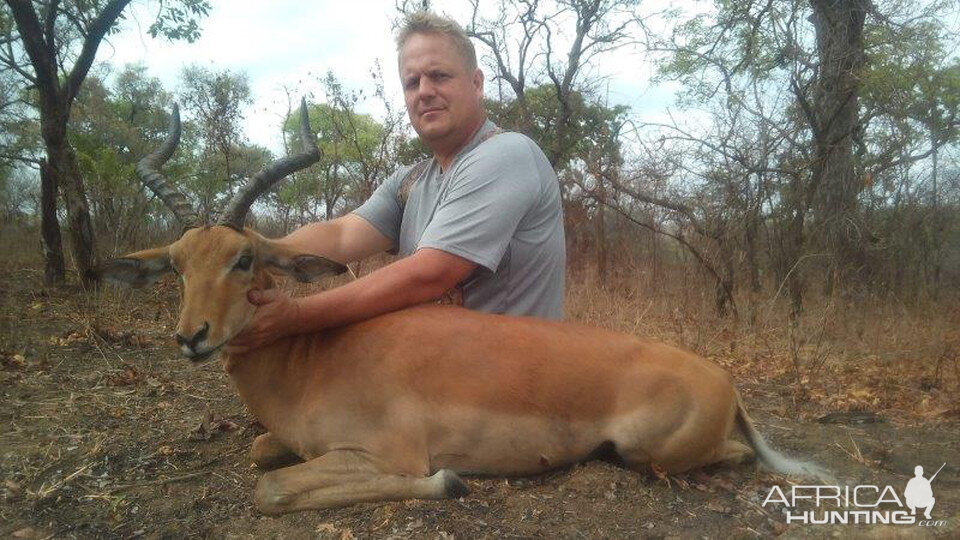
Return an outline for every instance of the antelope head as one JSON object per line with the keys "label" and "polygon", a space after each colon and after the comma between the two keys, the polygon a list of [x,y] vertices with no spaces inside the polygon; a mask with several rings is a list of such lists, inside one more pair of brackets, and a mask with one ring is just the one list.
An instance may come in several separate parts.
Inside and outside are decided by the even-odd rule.
{"label": "antelope head", "polygon": [[160,149],[140,161],[136,167],[137,174],[145,185],[160,198],[184,227],[184,231],[178,240],[166,246],[137,252],[104,263],[99,269],[101,278],[138,287],[151,284],[163,273],[174,271],[181,277],[182,300],[176,339],[184,356],[196,362],[207,358],[243,329],[252,317],[256,307],[246,299],[250,290],[271,288],[275,286],[269,270],[286,273],[303,282],[312,282],[324,275],[342,273],[347,269],[343,265],[316,255],[297,253],[243,226],[249,207],[257,198],[286,176],[319,161],[320,153],[309,127],[306,105],[303,101],[300,109],[302,152],[272,162],[251,178],[230,202],[215,225],[203,224],[183,194],[165,178],[159,169],[170,157],[178,144],[181,130],[178,108],[174,106],[168,135]]}

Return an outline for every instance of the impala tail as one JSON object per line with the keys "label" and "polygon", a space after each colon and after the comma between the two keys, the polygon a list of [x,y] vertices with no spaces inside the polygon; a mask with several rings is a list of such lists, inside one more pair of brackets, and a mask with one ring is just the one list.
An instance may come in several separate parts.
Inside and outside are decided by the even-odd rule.
{"label": "impala tail", "polygon": [[793,459],[771,448],[756,429],[742,402],[739,392],[737,392],[737,409],[736,422],[740,431],[746,439],[749,445],[755,452],[760,463],[770,470],[782,474],[816,479],[826,484],[836,485],[836,480],[827,470],[812,463]]}

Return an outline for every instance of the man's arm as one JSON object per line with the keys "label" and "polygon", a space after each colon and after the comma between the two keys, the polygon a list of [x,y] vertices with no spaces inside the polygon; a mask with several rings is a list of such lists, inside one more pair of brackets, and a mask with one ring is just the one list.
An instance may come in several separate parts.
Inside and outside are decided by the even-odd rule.
{"label": "man's arm", "polygon": [[251,301],[259,306],[253,318],[241,334],[229,341],[227,353],[238,353],[261,347],[285,336],[313,332],[326,328],[335,327],[367,319],[382,314],[439,298],[445,292],[467,278],[478,267],[476,263],[440,250],[425,248],[408,257],[395,262],[359,279],[337,288],[306,297],[291,299],[277,289],[251,292]]}
{"label": "man's arm", "polygon": [[434,249],[421,249],[411,256],[399,260],[345,285],[316,295],[296,299],[298,319],[290,322],[296,333],[306,333],[360,321],[382,314],[440,298],[447,291],[468,277],[476,268],[477,264],[458,256]]}
{"label": "man's arm", "polygon": [[381,233],[366,220],[354,214],[349,214],[342,217],[327,221],[308,224],[276,241],[298,252],[320,255],[344,264],[362,259],[377,253],[383,252],[393,247],[393,242]]}

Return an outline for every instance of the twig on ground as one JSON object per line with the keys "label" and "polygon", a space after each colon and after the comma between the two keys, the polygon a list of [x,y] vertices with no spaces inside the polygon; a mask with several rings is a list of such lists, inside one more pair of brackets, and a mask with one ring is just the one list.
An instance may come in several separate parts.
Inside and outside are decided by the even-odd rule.
{"label": "twig on ground", "polygon": [[52,485],[48,488],[43,488],[43,485],[37,492],[37,498],[41,500],[45,499],[91,468],[94,463],[89,463],[72,473],[60,481]]}
{"label": "twig on ground", "polygon": [[107,493],[111,494],[128,489],[139,487],[143,487],[157,485],[161,485],[178,482],[205,475],[210,474],[215,471],[211,470],[205,471],[198,471],[175,477],[160,479],[156,479],[151,481],[128,484],[116,486],[108,491]]}

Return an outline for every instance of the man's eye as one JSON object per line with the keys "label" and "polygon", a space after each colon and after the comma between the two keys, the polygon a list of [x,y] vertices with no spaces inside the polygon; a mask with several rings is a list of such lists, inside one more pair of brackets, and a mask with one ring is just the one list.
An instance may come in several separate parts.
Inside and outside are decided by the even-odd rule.
{"label": "man's eye", "polygon": [[252,255],[242,255],[239,259],[233,268],[237,270],[245,271],[249,270],[252,264]]}

